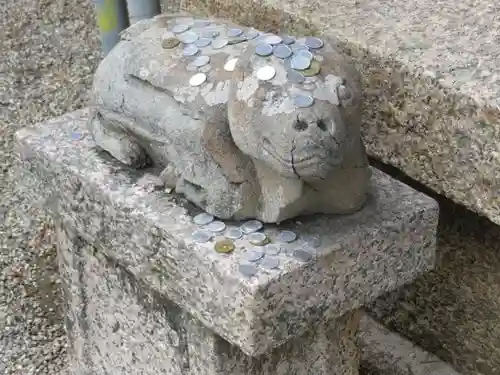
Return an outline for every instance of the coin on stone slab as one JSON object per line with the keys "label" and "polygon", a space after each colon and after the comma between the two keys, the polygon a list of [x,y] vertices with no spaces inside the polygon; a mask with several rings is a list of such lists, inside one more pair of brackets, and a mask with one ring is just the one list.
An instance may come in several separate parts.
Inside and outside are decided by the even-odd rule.
{"label": "coin on stone slab", "polygon": [[214,248],[216,252],[221,253],[229,253],[235,250],[235,245],[232,241],[228,239],[223,239],[225,240],[220,240],[215,243]]}
{"label": "coin on stone slab", "polygon": [[312,60],[310,66],[306,69],[301,71],[301,73],[306,77],[310,77],[315,76],[320,73],[321,67],[321,63],[316,60]]}
{"label": "coin on stone slab", "polygon": [[246,239],[252,244],[258,246],[263,246],[270,242],[269,238],[263,233],[259,232],[255,232],[247,235]]}
{"label": "coin on stone slab", "polygon": [[162,47],[165,49],[172,49],[178,46],[180,43],[179,39],[178,39],[174,37],[169,37],[171,38],[167,38],[162,41]]}

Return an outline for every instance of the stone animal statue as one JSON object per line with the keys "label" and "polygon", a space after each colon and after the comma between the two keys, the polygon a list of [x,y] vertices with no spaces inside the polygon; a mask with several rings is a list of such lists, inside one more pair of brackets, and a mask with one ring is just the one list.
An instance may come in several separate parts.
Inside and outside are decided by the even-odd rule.
{"label": "stone animal statue", "polygon": [[366,154],[360,135],[361,95],[361,80],[351,61],[340,53],[335,43],[311,37],[296,39],[292,37],[264,33],[217,19],[197,19],[185,14],[159,16],[134,25],[122,33],[121,41],[100,64],[95,75],[93,113],[89,122],[89,128],[98,146],[126,165],[139,168],[151,163],[163,170],[161,177],[165,184],[207,212],[219,218],[239,220],[253,218],[268,222],[278,222],[298,216],[316,213],[349,214],[361,208],[366,199],[370,176]]}

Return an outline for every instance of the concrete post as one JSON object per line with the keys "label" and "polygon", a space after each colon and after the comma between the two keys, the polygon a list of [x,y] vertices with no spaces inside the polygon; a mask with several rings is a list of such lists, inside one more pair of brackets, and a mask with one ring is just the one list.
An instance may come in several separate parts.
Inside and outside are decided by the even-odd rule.
{"label": "concrete post", "polygon": [[161,13],[160,0],[127,0],[127,4],[128,10],[129,21],[131,25],[137,22],[145,19],[149,19]]}
{"label": "concrete post", "polygon": [[98,25],[101,37],[101,44],[104,55],[107,55],[111,50],[119,41],[119,35],[122,30],[126,29],[129,25],[125,0],[93,0],[96,12],[97,24]]}

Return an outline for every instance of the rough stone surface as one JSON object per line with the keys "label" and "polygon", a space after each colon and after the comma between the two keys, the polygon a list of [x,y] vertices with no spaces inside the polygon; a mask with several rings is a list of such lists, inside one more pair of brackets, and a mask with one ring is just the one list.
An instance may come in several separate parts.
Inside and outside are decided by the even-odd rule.
{"label": "rough stone surface", "polygon": [[[196,211],[178,196],[144,190],[135,183],[141,177],[139,173],[100,153],[85,127],[89,111],[70,114],[35,128],[18,131],[19,152],[23,161],[23,183],[44,198],[44,202],[85,240],[121,264],[135,276],[180,306],[204,325],[249,355],[261,354],[303,333],[316,322],[332,320],[411,280],[432,268],[434,260],[434,239],[438,209],[434,201],[374,169],[368,202],[362,210],[347,216],[315,216],[307,220],[284,223],[283,228],[292,229],[302,237],[317,235],[323,240],[312,252],[310,261],[304,263],[288,255],[296,249],[293,244],[285,246],[280,257],[283,266],[274,272],[261,269],[249,280],[238,272],[238,266],[248,251],[241,246],[231,255],[216,254],[211,244],[194,244],[190,236],[195,227],[191,218]],[[276,226],[266,226],[264,232],[275,239]],[[84,137],[73,141],[73,132],[81,132]],[[297,243],[301,251],[307,250],[304,244]]]}
{"label": "rough stone surface", "polygon": [[498,62],[499,57],[498,46],[500,35],[497,17],[500,5],[488,0],[457,2],[453,0],[430,1],[392,2],[376,0],[350,1],[312,0],[286,1],[267,0],[239,1],[191,0],[183,3],[183,8],[200,14],[216,15],[269,31],[278,32],[283,29],[289,32],[306,29],[319,35],[333,33],[343,42],[344,50],[356,61],[363,78],[364,104],[362,134],[369,155],[402,169],[405,173],[436,191],[500,224],[499,176],[500,154],[499,150],[500,86]]}
{"label": "rough stone surface", "polygon": [[[255,47],[273,35],[260,33],[256,38],[241,39],[246,35],[258,31],[216,19],[204,20],[182,15],[165,15],[136,25],[123,33],[122,40],[98,67],[94,81],[95,113],[89,123],[89,128],[98,145],[126,165],[142,167],[149,157],[155,167],[165,169],[163,176],[171,187],[201,208],[222,219],[240,219],[257,218],[266,222],[278,222],[301,215],[316,213],[349,213],[357,211],[365,202],[370,178],[366,153],[360,137],[361,78],[350,60],[341,54],[332,38],[325,41],[323,47],[314,51],[315,63],[321,67],[319,72],[302,83],[294,83],[288,77],[285,60],[276,56],[262,57],[255,54]],[[299,95],[314,99],[311,107],[296,106],[295,99]],[[211,43],[203,47],[190,42],[197,38],[205,38]],[[272,69],[271,76],[262,81],[259,69]],[[171,48],[167,44],[172,38],[187,41]],[[204,77],[195,86],[190,82],[197,73]],[[200,49],[194,56],[185,56],[188,48]],[[234,69],[224,67],[230,59],[237,59]],[[240,30],[243,36],[231,37],[231,30]],[[306,37],[297,39],[295,46],[304,45]],[[181,26],[190,29],[180,34],[175,29]],[[216,43],[222,41],[230,44],[218,49]],[[200,58],[207,59],[197,67]]]}

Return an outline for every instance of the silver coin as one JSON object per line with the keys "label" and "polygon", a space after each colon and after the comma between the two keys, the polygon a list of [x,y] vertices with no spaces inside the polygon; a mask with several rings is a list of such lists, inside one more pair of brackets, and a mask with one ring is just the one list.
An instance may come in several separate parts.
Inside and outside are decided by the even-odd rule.
{"label": "silver coin", "polygon": [[260,246],[264,245],[265,242],[268,242],[268,238],[264,233],[260,232],[255,232],[247,235],[246,238],[251,244]]}
{"label": "silver coin", "polygon": [[236,228],[231,228],[227,230],[225,234],[225,237],[232,240],[240,239],[243,235],[243,233],[240,229]]}
{"label": "silver coin", "polygon": [[269,56],[273,53],[273,48],[271,45],[264,43],[259,43],[255,48],[255,53],[260,56],[264,57]]}
{"label": "silver coin", "polygon": [[245,38],[246,36],[247,40],[252,40],[259,36],[260,33],[257,30],[251,29],[245,33]]}
{"label": "silver coin", "polygon": [[285,230],[283,231],[282,231],[278,234],[277,239],[278,241],[288,243],[294,242],[297,238],[297,234],[296,233],[292,231]]}
{"label": "silver coin", "polygon": [[297,55],[296,55],[292,57],[291,64],[292,68],[298,70],[304,70],[310,67],[311,63],[311,60],[303,56]]}
{"label": "silver coin", "polygon": [[258,261],[264,257],[264,253],[262,250],[254,248],[250,248],[252,249],[249,249],[244,253],[245,259],[252,263]]}
{"label": "silver coin", "polygon": [[305,78],[303,74],[295,70],[288,70],[287,73],[287,77],[289,81],[293,83],[300,84],[304,82],[305,80]]}
{"label": "silver coin", "polygon": [[193,217],[193,222],[198,225],[206,225],[208,224],[214,220],[214,216],[208,213],[201,213]]}
{"label": "silver coin", "polygon": [[281,248],[279,245],[273,244],[268,244],[264,246],[264,251],[266,255],[277,255],[281,252]]}
{"label": "silver coin", "polygon": [[229,60],[228,60],[224,66],[224,70],[232,72],[233,71],[234,71],[236,64],[238,60],[238,58],[233,58]]}
{"label": "silver coin", "polygon": [[192,86],[199,86],[205,82],[207,78],[207,76],[203,73],[197,73],[190,78],[189,83]]}
{"label": "silver coin", "polygon": [[273,55],[279,58],[284,59],[289,57],[292,55],[292,51],[288,46],[281,44],[276,46],[275,46],[273,50]]}
{"label": "silver coin", "polygon": [[189,44],[184,48],[183,53],[184,56],[193,56],[197,54],[199,50],[194,44]]}
{"label": "silver coin", "polygon": [[296,44],[291,45],[291,48],[294,53],[296,53],[300,51],[309,51],[309,49],[306,45],[298,43],[294,43]]}
{"label": "silver coin", "polygon": [[205,226],[205,229],[211,232],[218,233],[219,233],[225,230],[226,226],[223,222],[219,221],[213,221]]}
{"label": "silver coin", "polygon": [[204,38],[199,38],[199,39],[195,41],[195,45],[198,47],[202,48],[208,46],[212,41],[211,39],[202,37]]}
{"label": "silver coin", "polygon": [[295,250],[293,253],[293,257],[302,262],[307,262],[311,260],[313,256],[312,255],[312,254],[306,251],[302,250],[298,249],[300,250]]}
{"label": "silver coin", "polygon": [[204,66],[210,62],[210,58],[209,56],[201,55],[203,56],[198,56],[193,62],[194,65],[198,67]]}
{"label": "silver coin", "polygon": [[301,108],[307,108],[312,106],[314,102],[314,98],[313,97],[309,95],[298,94],[293,97],[293,102],[296,107]]}
{"label": "silver coin", "polygon": [[272,66],[271,67],[270,65],[259,68],[256,75],[259,80],[266,81],[270,80],[274,78],[276,74],[276,69]]}
{"label": "silver coin", "polygon": [[263,224],[260,221],[256,220],[249,220],[241,225],[241,230],[242,230],[244,234],[248,234],[256,232],[262,229],[263,228]]}
{"label": "silver coin", "polygon": [[318,49],[322,47],[323,47],[324,44],[322,40],[316,37],[307,37],[305,41],[305,43],[309,48],[314,49]]}
{"label": "silver coin", "polygon": [[196,32],[189,31],[177,36],[179,37],[178,38],[182,43],[186,44],[190,44],[193,43],[199,39],[198,34],[194,33]]}
{"label": "silver coin", "polygon": [[296,39],[292,36],[284,36],[282,39],[284,44],[289,45],[293,44],[294,42],[295,44]]}
{"label": "silver coin", "polygon": [[212,233],[205,231],[196,231],[192,233],[192,240],[198,243],[204,243],[209,242],[212,238],[213,237]]}
{"label": "silver coin", "polygon": [[244,276],[249,278],[252,277],[257,274],[257,267],[251,264],[240,264],[239,267],[239,272]]}
{"label": "silver coin", "polygon": [[242,29],[234,28],[235,29],[230,29],[228,32],[228,36],[231,37],[237,37],[243,34],[243,30]]}
{"label": "silver coin", "polygon": [[310,51],[305,49],[302,49],[297,51],[294,53],[298,56],[302,56],[310,60],[312,60],[314,56]]}
{"label": "silver coin", "polygon": [[178,24],[180,25],[176,25],[172,28],[172,32],[175,34],[179,34],[184,32],[188,30],[189,30],[190,26],[186,24]]}
{"label": "silver coin", "polygon": [[212,41],[212,47],[215,49],[220,49],[228,45],[228,40],[226,39],[219,39],[217,40]]}
{"label": "silver coin", "polygon": [[320,247],[322,243],[321,238],[317,235],[305,235],[301,237],[303,242],[308,246],[315,249]]}
{"label": "silver coin", "polygon": [[263,258],[259,264],[261,267],[266,269],[273,270],[279,268],[280,262],[278,258],[274,257],[269,257],[267,256]]}
{"label": "silver coin", "polygon": [[275,45],[279,44],[283,41],[282,38],[276,35],[269,35],[264,38],[265,42],[271,45]]}

